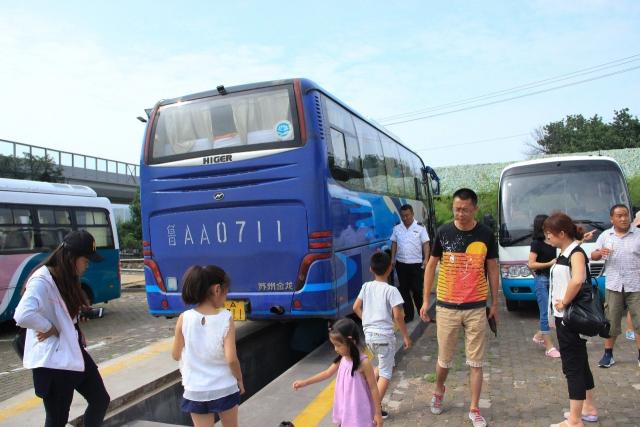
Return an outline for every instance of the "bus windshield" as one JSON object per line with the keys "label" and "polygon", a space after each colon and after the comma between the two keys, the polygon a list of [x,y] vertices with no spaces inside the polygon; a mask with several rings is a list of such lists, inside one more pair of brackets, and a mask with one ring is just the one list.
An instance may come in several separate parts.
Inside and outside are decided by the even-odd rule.
{"label": "bus windshield", "polygon": [[532,224],[536,215],[543,214],[549,215],[554,211],[566,212],[578,224],[589,230],[596,229],[596,235],[605,228],[610,227],[609,211],[612,205],[620,203],[629,205],[624,179],[619,170],[610,168],[595,168],[586,166],[569,172],[565,171],[516,174],[504,177],[501,186],[501,211],[500,244],[504,246],[515,245],[528,245],[531,241]]}
{"label": "bus windshield", "polygon": [[216,96],[184,102],[178,102],[160,107],[156,115],[152,149],[152,161],[158,162],[197,157],[213,152],[225,152],[288,147],[296,138],[297,132],[295,116],[295,107],[291,88],[286,86],[274,88],[233,93],[222,96]]}

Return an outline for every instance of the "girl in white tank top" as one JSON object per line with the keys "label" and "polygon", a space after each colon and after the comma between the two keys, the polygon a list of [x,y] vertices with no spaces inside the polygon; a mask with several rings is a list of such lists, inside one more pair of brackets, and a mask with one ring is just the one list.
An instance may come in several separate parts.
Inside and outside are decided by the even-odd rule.
{"label": "girl in white tank top", "polygon": [[173,358],[179,361],[184,391],[181,409],[191,414],[195,427],[214,426],[214,414],[218,413],[224,427],[237,427],[239,396],[244,393],[240,364],[236,352],[234,323],[230,312],[223,307],[230,285],[229,278],[221,268],[214,266],[192,266],[186,272],[183,278],[182,297],[185,303],[196,306],[181,314],[176,325],[172,354]]}

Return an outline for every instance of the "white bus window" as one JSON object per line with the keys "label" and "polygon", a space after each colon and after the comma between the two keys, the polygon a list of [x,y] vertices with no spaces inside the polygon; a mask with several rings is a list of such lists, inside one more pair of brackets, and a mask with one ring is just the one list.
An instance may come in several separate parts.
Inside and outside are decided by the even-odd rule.
{"label": "white bus window", "polygon": [[0,227],[0,239],[1,251],[31,251],[33,248],[33,238],[32,231],[18,228],[16,227]]}
{"label": "white bus window", "polygon": [[51,250],[56,248],[63,240],[64,236],[72,231],[70,228],[48,228],[41,229],[37,234],[36,245],[45,250]]}
{"label": "white bus window", "polygon": [[55,212],[55,222],[56,224],[67,225],[71,224],[71,221],[70,212],[66,210],[62,210],[56,209]]}
{"label": "white bus window", "polygon": [[76,220],[78,224],[85,225],[108,225],[107,215],[106,211],[98,210],[76,210]]}
{"label": "white bus window", "polygon": [[10,208],[0,208],[0,224],[12,224],[13,222],[13,216]]}
{"label": "white bus window", "polygon": [[50,225],[55,224],[54,212],[53,209],[44,209],[40,208],[37,210],[38,216],[38,220],[41,225]]}
{"label": "white bus window", "polygon": [[13,211],[13,223],[16,224],[32,224],[30,211],[28,209],[14,208]]}
{"label": "white bus window", "polygon": [[96,244],[96,248],[113,247],[113,236],[111,232],[111,228],[107,227],[82,227],[82,229],[87,231],[94,237]]}

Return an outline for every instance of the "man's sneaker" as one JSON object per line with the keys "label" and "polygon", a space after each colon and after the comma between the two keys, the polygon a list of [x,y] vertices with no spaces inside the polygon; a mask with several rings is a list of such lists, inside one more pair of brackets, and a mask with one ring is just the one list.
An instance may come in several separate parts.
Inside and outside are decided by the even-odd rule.
{"label": "man's sneaker", "polygon": [[473,409],[469,412],[468,416],[472,423],[474,427],[486,427],[487,425],[486,421],[482,415],[480,413],[479,409]]}
{"label": "man's sneaker", "polygon": [[442,413],[443,409],[442,407],[444,398],[444,390],[443,393],[439,395],[435,393],[433,393],[433,394],[430,405],[430,409],[432,414],[438,415]]}
{"label": "man's sneaker", "polygon": [[635,340],[635,334],[633,330],[627,330],[625,333],[625,335],[626,339],[631,340]]}
{"label": "man's sneaker", "polygon": [[382,418],[383,419],[387,419],[389,415],[387,411],[383,410],[381,410]]}
{"label": "man's sneaker", "polygon": [[598,366],[602,368],[608,368],[615,364],[615,361],[612,354],[605,353],[598,363]]}

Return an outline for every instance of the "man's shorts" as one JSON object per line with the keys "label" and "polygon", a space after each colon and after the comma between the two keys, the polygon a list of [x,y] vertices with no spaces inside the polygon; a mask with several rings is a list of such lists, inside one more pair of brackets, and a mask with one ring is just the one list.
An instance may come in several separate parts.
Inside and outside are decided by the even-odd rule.
{"label": "man's shorts", "polygon": [[452,368],[460,329],[464,330],[465,340],[466,364],[472,367],[482,367],[484,358],[486,339],[486,330],[487,326],[486,311],[485,307],[465,310],[445,308],[445,307],[436,306],[436,320],[438,347],[438,364],[444,368]]}
{"label": "man's shorts", "polygon": [[625,307],[631,314],[633,326],[636,334],[640,333],[640,292],[620,292],[607,289],[605,291],[605,315],[611,324],[610,335],[615,337],[621,334],[621,320],[625,311]]}
{"label": "man's shorts", "polygon": [[393,368],[395,364],[395,358],[396,342],[395,335],[393,338],[377,334],[366,334],[365,339],[367,345],[373,354],[376,356],[373,361],[374,366],[377,366],[379,371],[379,376],[391,381]]}

